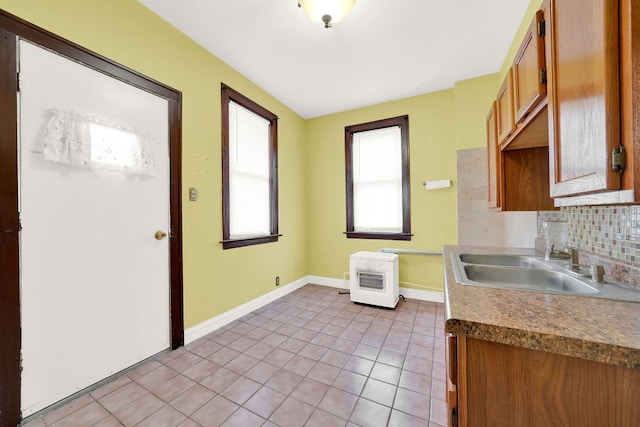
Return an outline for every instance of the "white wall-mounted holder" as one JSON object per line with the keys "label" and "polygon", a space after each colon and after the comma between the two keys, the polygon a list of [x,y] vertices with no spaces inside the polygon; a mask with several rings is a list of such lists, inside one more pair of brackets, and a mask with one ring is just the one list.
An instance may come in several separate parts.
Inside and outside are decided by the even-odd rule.
{"label": "white wall-mounted holder", "polygon": [[431,190],[451,187],[453,181],[449,180],[437,180],[435,181],[429,181],[423,182],[423,186],[424,185],[426,190]]}

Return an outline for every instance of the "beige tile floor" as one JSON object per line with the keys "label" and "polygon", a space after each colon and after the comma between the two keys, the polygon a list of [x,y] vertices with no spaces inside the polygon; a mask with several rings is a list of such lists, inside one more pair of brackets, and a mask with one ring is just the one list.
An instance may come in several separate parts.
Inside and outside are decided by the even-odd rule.
{"label": "beige tile floor", "polygon": [[444,308],[442,304],[413,300],[401,301],[394,310],[351,303],[349,295],[339,295],[337,289],[314,285],[307,285],[182,348],[167,354],[27,424],[31,427],[52,426],[179,426],[183,427],[200,426],[309,426],[360,426],[437,427],[446,425],[444,345]]}

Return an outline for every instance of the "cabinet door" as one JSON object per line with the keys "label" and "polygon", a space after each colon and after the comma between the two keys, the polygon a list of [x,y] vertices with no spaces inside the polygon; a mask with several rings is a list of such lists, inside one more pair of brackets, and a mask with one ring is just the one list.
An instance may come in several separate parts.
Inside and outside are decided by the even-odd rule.
{"label": "cabinet door", "polygon": [[515,129],[513,102],[513,88],[512,69],[510,69],[498,93],[496,101],[496,118],[498,139],[498,143],[504,142]]}
{"label": "cabinet door", "polygon": [[448,411],[448,427],[454,427],[459,426],[458,419],[458,396],[457,392],[458,374],[457,336],[452,334],[447,334],[445,337],[445,352],[447,373],[446,376],[446,396]]}
{"label": "cabinet door", "polygon": [[533,20],[515,57],[513,66],[515,123],[521,122],[524,118],[546,95],[546,76],[544,52],[543,12],[538,10]]}
{"label": "cabinet door", "polygon": [[502,178],[500,157],[501,153],[498,146],[496,123],[496,102],[494,102],[490,110],[486,120],[488,165],[488,207],[494,209],[500,208],[501,204],[501,187],[500,183]]}
{"label": "cabinet door", "polygon": [[[464,372],[459,365],[463,363],[459,344],[463,337],[458,336],[459,386],[458,394],[460,426],[477,427],[512,427],[516,426],[537,427],[562,426],[597,427],[608,426],[623,427],[637,427],[640,414],[638,399],[640,391],[640,370],[536,350],[470,338],[465,340]],[[463,410],[461,399],[463,392],[468,396],[465,404],[466,414]],[[462,379],[463,374],[466,381],[463,390]]]}
{"label": "cabinet door", "polygon": [[546,42],[549,112],[550,191],[552,197],[567,196],[600,191],[620,189],[620,175],[611,169],[612,150],[620,145],[620,127],[618,29],[618,0],[550,0],[545,8],[546,30]]}

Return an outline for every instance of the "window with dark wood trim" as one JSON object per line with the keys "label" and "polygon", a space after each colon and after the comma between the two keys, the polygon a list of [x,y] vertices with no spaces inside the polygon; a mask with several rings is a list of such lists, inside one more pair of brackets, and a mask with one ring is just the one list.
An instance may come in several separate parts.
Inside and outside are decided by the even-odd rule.
{"label": "window with dark wood trim", "polygon": [[227,249],[278,241],[278,188],[277,165],[277,116],[263,107],[222,83],[222,171],[223,249]]}
{"label": "window with dark wood trim", "polygon": [[411,240],[409,158],[409,138],[408,115],[349,126],[345,127],[346,192],[347,220],[346,237],[353,238],[399,240]]}

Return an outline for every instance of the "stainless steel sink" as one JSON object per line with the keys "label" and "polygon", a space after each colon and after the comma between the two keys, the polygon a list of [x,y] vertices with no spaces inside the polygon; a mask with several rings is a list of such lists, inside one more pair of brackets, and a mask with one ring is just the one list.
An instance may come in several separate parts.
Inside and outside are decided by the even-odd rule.
{"label": "stainless steel sink", "polygon": [[581,294],[591,294],[599,292],[595,288],[585,283],[579,279],[558,271],[546,269],[528,268],[514,268],[497,266],[477,265],[465,265],[464,272],[468,279],[480,285],[502,287],[507,287],[512,289],[531,290],[550,292]]}
{"label": "stainless steel sink", "polygon": [[495,265],[504,266],[524,267],[535,268],[549,268],[548,264],[536,257],[532,256],[513,255],[493,254],[459,254],[459,258],[461,262],[469,264]]}
{"label": "stainless steel sink", "polygon": [[640,302],[640,289],[634,288],[609,280],[604,283],[595,283],[588,279],[568,270],[559,264],[544,261],[541,257],[504,254],[479,254],[457,253],[453,252],[451,256],[455,279],[460,284],[464,285],[540,292],[583,296]]}

